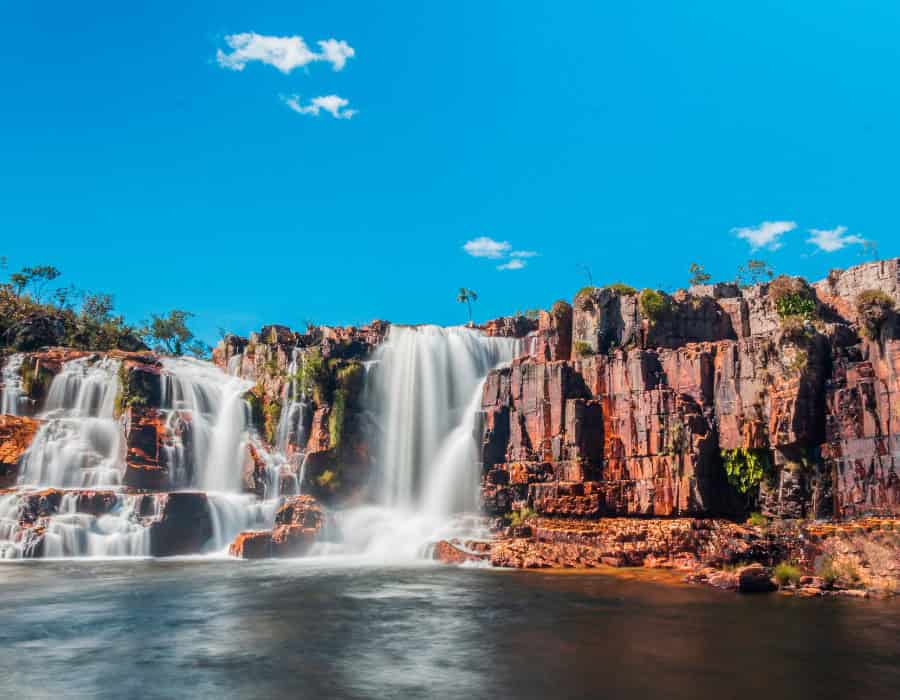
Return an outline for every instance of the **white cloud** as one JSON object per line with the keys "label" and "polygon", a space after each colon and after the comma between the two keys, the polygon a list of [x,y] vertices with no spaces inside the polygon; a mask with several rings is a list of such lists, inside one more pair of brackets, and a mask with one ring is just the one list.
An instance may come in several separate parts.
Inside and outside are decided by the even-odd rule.
{"label": "white cloud", "polygon": [[351,119],[358,111],[346,108],[350,100],[334,95],[321,96],[312,98],[308,104],[303,105],[298,95],[286,96],[282,95],[281,100],[291,109],[297,113],[318,116],[322,110],[330,114],[337,119]]}
{"label": "white cloud", "polygon": [[355,56],[355,50],[342,40],[329,39],[317,42],[322,51],[321,55],[323,59],[331,63],[334,71],[338,71],[342,70],[346,63],[347,59]]}
{"label": "white cloud", "polygon": [[847,226],[838,226],[832,230],[809,229],[810,236],[806,241],[826,252],[834,252],[843,248],[849,245],[866,243],[865,239],[855,234],[845,235],[847,231]]}
{"label": "white cloud", "polygon": [[226,53],[220,49],[216,52],[216,59],[221,67],[241,72],[249,62],[258,61],[272,66],[286,74],[299,67],[303,67],[313,62],[325,61],[330,63],[335,71],[339,71],[345,66],[347,59],[355,55],[355,50],[344,41],[330,39],[317,42],[322,51],[318,54],[309,48],[301,36],[282,37],[261,35],[253,32],[248,32],[225,36],[225,41],[233,51]]}
{"label": "white cloud", "polygon": [[780,237],[784,234],[797,228],[796,222],[790,221],[778,221],[772,222],[766,221],[755,227],[740,227],[732,229],[732,233],[749,242],[752,250],[757,250],[761,248],[766,248],[774,251],[781,247]]}
{"label": "white cloud", "polygon": [[520,258],[513,258],[508,262],[497,266],[497,270],[517,270],[522,269],[526,266],[526,262]]}
{"label": "white cloud", "polygon": [[511,258],[530,258],[538,256],[538,253],[535,251],[529,251],[523,250],[521,251],[513,251],[509,254]]}
{"label": "white cloud", "polygon": [[511,243],[504,241],[497,241],[487,237],[483,236],[466,242],[463,247],[466,253],[474,257],[481,257],[495,259],[501,258],[509,252],[511,248]]}

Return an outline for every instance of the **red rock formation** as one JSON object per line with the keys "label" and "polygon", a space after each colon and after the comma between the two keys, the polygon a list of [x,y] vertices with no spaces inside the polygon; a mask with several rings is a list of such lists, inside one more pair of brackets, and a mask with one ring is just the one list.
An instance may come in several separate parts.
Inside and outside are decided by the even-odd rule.
{"label": "red rock formation", "polygon": [[31,442],[40,425],[40,421],[31,418],[0,415],[0,488],[9,488],[16,483],[21,459]]}
{"label": "red rock formation", "polygon": [[[781,319],[765,284],[741,290],[733,285],[710,285],[675,294],[656,318],[643,317],[638,295],[609,289],[579,292],[570,327],[544,314],[540,327],[526,338],[524,355],[507,368],[492,372],[485,383],[483,399],[484,425],[482,452],[486,512],[495,515],[527,503],[541,514],[563,517],[710,515],[742,516],[750,506],[774,516],[797,517],[900,512],[898,375],[900,356],[896,316],[884,323],[879,340],[860,342],[856,329],[855,297],[866,289],[881,289],[899,302],[900,268],[897,259],[836,272],[815,286],[820,320]],[[759,487],[758,503],[739,493],[725,479],[722,450],[756,450],[770,467]],[[572,352],[563,347],[570,338]]]}
{"label": "red rock formation", "polygon": [[312,496],[303,495],[287,498],[276,513],[275,526],[271,531],[252,531],[240,533],[228,549],[232,556],[243,559],[284,558],[297,557],[306,555],[315,543],[325,521],[325,514],[320,504]]}

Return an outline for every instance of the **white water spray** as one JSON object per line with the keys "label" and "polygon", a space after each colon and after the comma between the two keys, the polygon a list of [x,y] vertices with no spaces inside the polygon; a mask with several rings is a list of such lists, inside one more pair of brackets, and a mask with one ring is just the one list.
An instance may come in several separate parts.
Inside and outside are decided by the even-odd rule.
{"label": "white water spray", "polygon": [[474,514],[478,507],[479,474],[476,433],[483,382],[490,369],[512,360],[518,350],[519,340],[489,337],[467,328],[426,326],[414,327],[392,326],[384,343],[377,349],[368,379],[373,385],[366,390],[370,408],[382,428],[381,443],[374,489],[375,505],[349,510],[338,515],[344,546],[323,548],[325,552],[360,552],[377,561],[406,561],[422,556],[430,543],[438,539],[461,536],[478,537],[486,534]]}
{"label": "white water spray", "polygon": [[25,399],[21,372],[24,355],[19,353],[10,356],[2,369],[0,393],[3,397],[0,401],[0,413],[15,416],[22,415],[22,404]]}
{"label": "white water spray", "polygon": [[51,383],[45,409],[39,416],[44,422],[23,458],[19,483],[25,485],[64,487],[102,487],[120,485],[124,467],[125,446],[120,424],[114,417],[115,399],[119,389],[118,375],[119,361],[107,358],[98,361],[90,356],[66,362]]}

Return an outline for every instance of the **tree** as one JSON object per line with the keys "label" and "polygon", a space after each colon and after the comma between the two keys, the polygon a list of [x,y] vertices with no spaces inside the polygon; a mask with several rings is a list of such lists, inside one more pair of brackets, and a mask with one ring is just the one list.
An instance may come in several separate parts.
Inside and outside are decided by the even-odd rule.
{"label": "tree", "polygon": [[17,296],[20,296],[32,284],[34,291],[33,295],[36,301],[40,303],[44,289],[48,283],[58,278],[61,274],[57,268],[47,265],[42,266],[28,267],[22,269],[20,272],[10,275],[10,280],[16,289]]}
{"label": "tree", "polygon": [[456,300],[459,303],[466,303],[468,311],[469,325],[472,325],[472,321],[471,302],[477,301],[478,297],[476,293],[473,290],[465,288],[460,288]]}
{"label": "tree", "polygon": [[689,269],[691,276],[688,283],[692,286],[706,284],[711,279],[711,275],[705,272],[704,266],[701,265],[695,262],[691,262]]}
{"label": "tree", "polygon": [[181,310],[172,310],[165,316],[152,314],[150,322],[145,324],[140,334],[159,350],[175,356],[180,356],[186,353],[199,357],[205,356],[209,351],[208,346],[194,336],[193,332],[187,327],[187,320],[193,317],[192,313]]}
{"label": "tree", "polygon": [[878,253],[877,242],[873,240],[866,240],[861,244],[862,252],[861,254],[865,257],[870,257],[874,261],[878,261]]}
{"label": "tree", "polygon": [[586,275],[588,279],[589,285],[590,287],[594,287],[592,275],[590,267],[582,263],[577,266],[582,269]]}
{"label": "tree", "polygon": [[764,278],[769,280],[773,279],[774,275],[773,269],[764,260],[754,259],[750,259],[746,264],[739,266],[737,276],[737,282],[739,286],[744,287],[750,286],[762,282]]}

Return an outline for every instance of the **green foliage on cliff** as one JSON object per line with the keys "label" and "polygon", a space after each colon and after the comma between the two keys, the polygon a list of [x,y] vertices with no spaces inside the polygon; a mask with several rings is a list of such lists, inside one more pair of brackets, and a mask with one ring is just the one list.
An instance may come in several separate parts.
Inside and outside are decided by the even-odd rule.
{"label": "green foliage on cliff", "polygon": [[658,291],[650,289],[645,289],[640,293],[639,302],[639,306],[641,314],[650,321],[651,325],[656,323],[667,313],[672,309],[672,301],[668,296]]}
{"label": "green foliage on cliff", "polygon": [[856,308],[859,315],[861,330],[864,335],[871,339],[877,339],[882,326],[894,309],[895,303],[891,296],[880,290],[874,289],[861,292],[856,300]]}
{"label": "green foliage on cliff", "polygon": [[789,277],[785,275],[781,275],[773,280],[768,286],[768,295],[774,303],[777,312],[780,318],[797,317],[805,319],[813,318],[816,313],[816,304],[814,295],[811,289],[802,279]]}
{"label": "green foliage on cliff", "polygon": [[114,400],[114,416],[118,419],[129,407],[136,406],[145,406],[149,404],[149,399],[145,391],[141,391],[142,387],[136,386],[133,380],[133,373],[128,371],[128,369],[123,362],[119,367],[117,375],[118,377],[118,392]]}
{"label": "green foliage on cliff", "polygon": [[783,587],[789,584],[796,586],[799,585],[801,574],[800,570],[796,567],[786,562],[781,562],[774,568],[773,575],[779,587]]}
{"label": "green foliage on cliff", "polygon": [[322,488],[334,492],[340,488],[340,482],[336,472],[330,469],[326,469],[316,479],[317,484]]}
{"label": "green foliage on cliff", "polygon": [[592,356],[596,354],[590,343],[578,339],[574,344],[574,349],[576,356],[584,358]]}
{"label": "green foliage on cliff", "polygon": [[722,450],[721,455],[729,483],[742,494],[747,494],[757,488],[762,479],[770,470],[768,451],[760,449],[752,449],[739,448],[728,450]]}
{"label": "green foliage on cliff", "polygon": [[327,363],[318,347],[304,353],[296,378],[300,391],[320,405],[327,403],[332,389],[332,376]]}
{"label": "green foliage on cliff", "polygon": [[342,445],[347,410],[348,406],[356,402],[361,394],[364,371],[361,362],[351,362],[335,369],[335,389],[333,394],[329,419],[329,433],[331,449],[339,449]]}
{"label": "green foliage on cliff", "polygon": [[532,509],[525,507],[518,511],[513,511],[506,516],[509,522],[510,527],[516,528],[525,524],[529,518],[533,517],[537,514]]}
{"label": "green foliage on cliff", "polygon": [[633,287],[624,283],[620,282],[616,282],[604,287],[619,295],[632,295],[637,294],[637,290]]}
{"label": "green foliage on cliff", "polygon": [[276,399],[270,399],[265,402],[263,409],[264,428],[266,440],[270,444],[274,444],[277,434],[277,429],[280,419],[282,407],[280,400]]}
{"label": "green foliage on cliff", "polygon": [[21,370],[22,388],[23,394],[37,401],[39,401],[45,397],[52,382],[53,375],[32,361],[27,361],[22,363]]}
{"label": "green foliage on cliff", "polygon": [[141,328],[128,324],[122,316],[114,313],[113,295],[79,290],[72,286],[63,286],[50,290],[48,286],[63,274],[54,267],[45,265],[25,268],[10,275],[7,282],[0,284],[0,347],[4,346],[6,332],[13,330],[9,342],[13,350],[29,350],[42,345],[61,345],[79,349],[103,351],[118,349],[128,351],[146,350],[145,337],[165,351],[174,354],[189,353],[206,357],[210,348],[194,337],[186,323],[191,314],[183,311],[170,312],[167,316],[152,316],[160,322]]}

